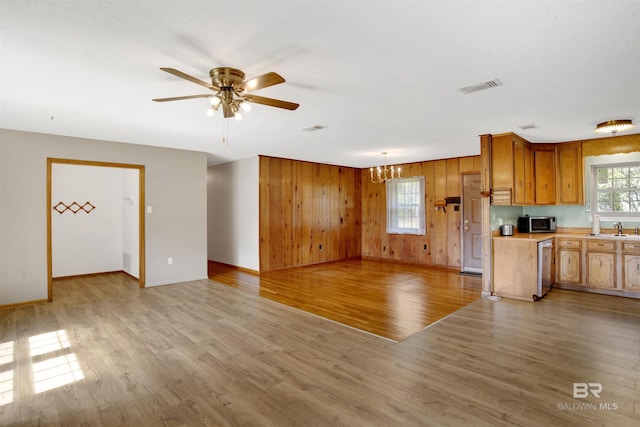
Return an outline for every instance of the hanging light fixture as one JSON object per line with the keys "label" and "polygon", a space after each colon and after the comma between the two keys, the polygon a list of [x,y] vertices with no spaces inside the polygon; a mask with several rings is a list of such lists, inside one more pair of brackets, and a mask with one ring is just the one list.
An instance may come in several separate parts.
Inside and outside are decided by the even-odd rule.
{"label": "hanging light fixture", "polygon": [[401,168],[399,167],[395,168],[393,165],[389,167],[387,165],[387,152],[383,152],[384,158],[384,166],[380,167],[378,166],[375,170],[375,177],[374,174],[374,167],[370,168],[370,173],[372,183],[384,183],[385,181],[397,178],[401,178]]}
{"label": "hanging light fixture", "polygon": [[632,120],[622,119],[624,120],[612,120],[600,123],[596,126],[595,133],[608,133],[615,134],[618,132],[629,130],[635,127],[632,122]]}

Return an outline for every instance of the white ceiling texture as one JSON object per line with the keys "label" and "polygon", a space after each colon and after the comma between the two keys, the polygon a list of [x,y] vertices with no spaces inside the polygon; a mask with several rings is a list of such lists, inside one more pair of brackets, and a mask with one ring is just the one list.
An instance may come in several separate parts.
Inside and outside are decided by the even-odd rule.
{"label": "white ceiling texture", "polygon": [[[597,123],[612,119],[640,119],[640,0],[630,0],[378,1],[260,0],[147,0],[0,0],[0,127],[21,130],[209,152],[209,165],[247,158],[257,154],[365,168],[382,163],[384,151],[392,164],[479,154],[479,134],[515,132],[532,142],[555,142],[598,137],[593,131]],[[241,121],[227,119],[228,149],[222,142],[224,120],[219,112],[212,118],[206,117],[207,98],[158,103],[150,99],[207,93],[207,89],[158,69],[167,66],[208,82],[209,69],[222,66],[240,68],[249,79],[274,70],[288,81],[253,93],[301,104],[295,112],[257,104]],[[459,88],[496,79],[503,85],[469,94],[460,93]],[[325,126],[323,130],[307,131],[314,126]]]}

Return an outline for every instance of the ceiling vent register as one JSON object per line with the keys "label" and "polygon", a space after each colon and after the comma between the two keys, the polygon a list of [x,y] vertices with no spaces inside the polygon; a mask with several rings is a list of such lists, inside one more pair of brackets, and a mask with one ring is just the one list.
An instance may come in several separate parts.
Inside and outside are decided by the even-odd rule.
{"label": "ceiling vent register", "polygon": [[464,94],[468,94],[483,90],[493,88],[504,84],[497,79],[494,79],[489,81],[472,85],[457,89],[460,92]]}

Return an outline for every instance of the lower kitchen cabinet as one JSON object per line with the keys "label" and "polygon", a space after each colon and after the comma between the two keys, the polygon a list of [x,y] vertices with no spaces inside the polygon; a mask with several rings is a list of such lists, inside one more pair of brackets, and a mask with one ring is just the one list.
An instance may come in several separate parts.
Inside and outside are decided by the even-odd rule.
{"label": "lower kitchen cabinet", "polygon": [[555,258],[553,238],[544,239],[499,237],[501,238],[493,238],[493,258],[494,262],[493,275],[493,292],[497,295],[503,297],[531,301],[535,301],[543,296],[549,289],[554,277],[554,266]]}
{"label": "lower kitchen cabinet", "polygon": [[640,255],[635,255],[623,254],[623,289],[629,290],[640,291]]}
{"label": "lower kitchen cabinet", "polygon": [[616,242],[609,240],[605,241],[597,240],[587,240],[586,262],[587,272],[587,286],[590,287],[615,289],[616,285]]}
{"label": "lower kitchen cabinet", "polygon": [[587,286],[603,288],[615,288],[615,254],[609,253],[587,252]]}
{"label": "lower kitchen cabinet", "polygon": [[622,288],[625,290],[640,291],[640,242],[624,242],[622,246]]}
{"label": "lower kitchen cabinet", "polygon": [[580,239],[565,238],[557,238],[557,269],[556,282],[575,284],[582,284],[582,264],[581,260],[582,256],[581,250],[582,242]]}

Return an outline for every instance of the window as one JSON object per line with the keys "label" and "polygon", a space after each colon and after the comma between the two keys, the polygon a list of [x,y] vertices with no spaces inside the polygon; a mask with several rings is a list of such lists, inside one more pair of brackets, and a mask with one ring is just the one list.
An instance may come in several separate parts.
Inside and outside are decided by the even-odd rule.
{"label": "window", "polygon": [[602,218],[616,218],[620,217],[627,218],[640,216],[640,163],[635,163],[596,165],[592,165],[592,177],[591,181],[592,199],[594,202],[594,214],[598,214]]}
{"label": "window", "polygon": [[387,233],[394,234],[417,234],[422,235],[426,234],[425,227],[425,211],[424,207],[425,193],[424,189],[425,185],[424,176],[404,178],[393,179],[386,181],[387,209]]}

